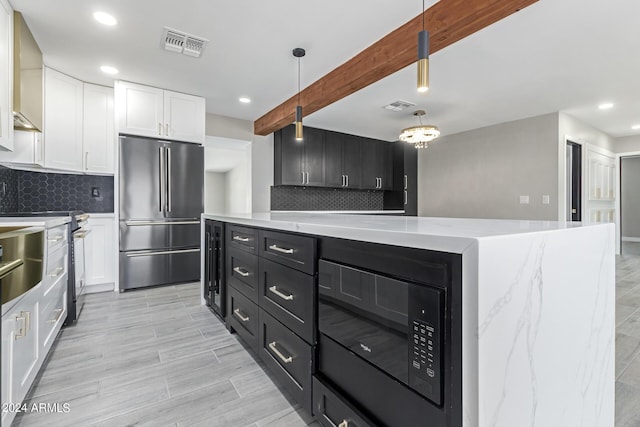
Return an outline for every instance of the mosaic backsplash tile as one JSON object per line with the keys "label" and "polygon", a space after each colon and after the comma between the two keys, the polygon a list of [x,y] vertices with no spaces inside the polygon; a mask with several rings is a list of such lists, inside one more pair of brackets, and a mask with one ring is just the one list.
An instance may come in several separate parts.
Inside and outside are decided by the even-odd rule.
{"label": "mosaic backsplash tile", "polygon": [[6,212],[23,211],[27,212],[53,210],[71,210],[76,209],[94,213],[112,213],[114,209],[114,180],[112,176],[84,175],[50,173],[13,170],[0,166],[0,195],[4,184],[6,182],[7,194],[4,199],[0,199],[0,212]]}
{"label": "mosaic backsplash tile", "polygon": [[308,210],[312,211],[329,210],[383,210],[383,191],[377,191],[317,188],[305,187],[279,186],[277,187],[271,186],[271,210]]}

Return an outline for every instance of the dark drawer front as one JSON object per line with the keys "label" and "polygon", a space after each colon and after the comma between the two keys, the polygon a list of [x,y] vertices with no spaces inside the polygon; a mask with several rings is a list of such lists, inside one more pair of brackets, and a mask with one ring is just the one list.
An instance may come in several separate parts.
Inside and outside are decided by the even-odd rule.
{"label": "dark drawer front", "polygon": [[259,303],[261,307],[266,310],[283,324],[309,343],[314,343],[314,307],[313,300],[314,290],[314,277],[270,261],[265,259],[260,259],[260,286]]}
{"label": "dark drawer front", "polygon": [[311,387],[312,347],[281,324],[264,310],[260,309],[260,345],[259,349],[260,357],[273,373],[279,382],[305,410],[311,412]]}
{"label": "dark drawer front", "polygon": [[229,225],[227,228],[227,240],[230,248],[235,248],[252,253],[257,254],[258,231],[255,229],[233,225]]}
{"label": "dark drawer front", "polygon": [[260,231],[260,250],[261,256],[270,260],[304,272],[308,274],[314,274],[315,268],[316,242],[314,238],[277,232],[265,231]]}
{"label": "dark drawer front", "polygon": [[227,317],[227,322],[250,347],[257,353],[259,350],[258,344],[259,344],[258,336],[259,328],[259,311],[258,306],[232,287],[228,289],[229,297],[229,313]]}
{"label": "dark drawer front", "polygon": [[342,426],[357,427],[368,427],[375,425],[370,422],[356,410],[345,401],[330,387],[321,382],[318,378],[313,377],[313,414],[322,425],[328,427]]}
{"label": "dark drawer front", "polygon": [[227,283],[231,285],[241,292],[246,296],[256,303],[258,302],[258,276],[259,268],[257,256],[246,252],[235,250],[229,250],[227,261]]}

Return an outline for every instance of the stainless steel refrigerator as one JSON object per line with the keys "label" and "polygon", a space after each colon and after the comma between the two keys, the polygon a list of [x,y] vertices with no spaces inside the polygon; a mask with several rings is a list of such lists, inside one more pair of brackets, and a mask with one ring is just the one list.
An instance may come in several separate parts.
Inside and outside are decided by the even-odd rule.
{"label": "stainless steel refrigerator", "polygon": [[119,210],[120,290],[200,280],[200,216],[203,209],[204,150],[202,146],[196,144],[121,135],[119,155]]}

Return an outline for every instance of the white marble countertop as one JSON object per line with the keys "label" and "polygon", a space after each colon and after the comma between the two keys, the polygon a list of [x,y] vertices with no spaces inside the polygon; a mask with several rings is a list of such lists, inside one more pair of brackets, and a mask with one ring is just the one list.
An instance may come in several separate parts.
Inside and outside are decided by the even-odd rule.
{"label": "white marble countertop", "polygon": [[17,225],[32,226],[41,226],[47,228],[52,228],[64,224],[69,223],[72,219],[68,216],[61,216],[59,217],[0,217],[0,226],[13,226]]}
{"label": "white marble countertop", "polygon": [[223,221],[252,226],[288,231],[401,246],[460,253],[481,239],[494,238],[504,236],[529,233],[552,232],[585,226],[580,223],[545,221],[504,220],[418,217],[397,216],[303,213],[268,213],[230,214],[203,214],[203,218]]}
{"label": "white marble countertop", "polygon": [[406,212],[403,210],[349,210],[327,211],[287,211],[273,210],[269,213],[282,213],[289,214],[293,213],[298,214],[312,213],[325,214],[356,214],[361,215],[365,214],[388,215],[402,215]]}

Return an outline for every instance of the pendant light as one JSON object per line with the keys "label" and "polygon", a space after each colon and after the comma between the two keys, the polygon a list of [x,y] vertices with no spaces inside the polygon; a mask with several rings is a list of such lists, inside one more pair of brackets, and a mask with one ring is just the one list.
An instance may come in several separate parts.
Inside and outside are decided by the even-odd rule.
{"label": "pendant light", "polygon": [[415,148],[427,148],[429,143],[439,137],[440,133],[437,127],[433,125],[422,125],[422,117],[427,113],[423,110],[418,110],[413,113],[413,115],[418,117],[420,124],[419,126],[415,126],[403,129],[398,140],[409,143],[414,144]]}
{"label": "pendant light", "polygon": [[429,88],[429,32],[425,30],[425,19],[424,0],[423,0],[422,17],[422,30],[418,36],[418,65],[417,88],[418,92],[426,92]]}
{"label": "pendant light", "polygon": [[304,49],[300,48],[295,48],[293,51],[293,56],[298,58],[298,105],[296,106],[295,125],[295,137],[296,141],[302,141],[303,139],[302,111],[302,107],[300,101],[300,58],[305,56],[306,53]]}

